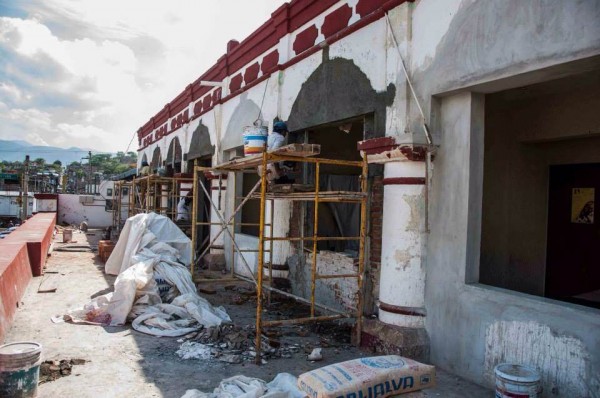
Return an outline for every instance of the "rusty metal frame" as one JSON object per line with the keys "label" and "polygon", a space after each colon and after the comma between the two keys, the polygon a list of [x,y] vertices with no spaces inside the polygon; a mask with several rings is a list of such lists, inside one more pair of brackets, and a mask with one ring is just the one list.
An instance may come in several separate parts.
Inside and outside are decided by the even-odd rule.
{"label": "rusty metal frame", "polygon": [[[356,323],[354,342],[360,345],[363,317],[363,284],[365,272],[368,186],[367,181],[368,163],[366,153],[361,161],[351,161],[310,157],[303,157],[263,152],[259,164],[255,156],[246,168],[239,160],[234,167],[228,167],[227,163],[213,167],[194,167],[194,203],[198,203],[200,191],[205,194],[220,222],[197,222],[196,204],[192,216],[192,275],[196,283],[238,280],[254,283],[256,287],[256,361],[260,364],[262,331],[264,327],[280,326],[347,318],[354,318]],[[313,236],[287,237],[273,237],[275,224],[274,212],[276,199],[286,200],[286,193],[271,194],[267,189],[268,183],[266,173],[268,164],[285,160],[315,164],[315,191],[289,200],[296,200],[314,203]],[[312,241],[311,278],[311,297],[308,299],[274,288],[272,282],[273,245],[275,241]],[[355,237],[327,237],[318,235],[318,204],[324,202],[332,202],[355,203],[360,205],[360,234]],[[326,275],[317,274],[317,242],[326,240],[359,240],[358,271],[354,273]],[[357,278],[357,306],[352,313],[340,311],[317,302],[315,298],[316,284],[318,280],[336,278]],[[195,266],[197,262],[223,232],[227,232],[232,242],[232,261],[230,274],[223,278],[197,278]],[[360,168],[360,191],[327,193],[319,190],[321,164],[345,166],[352,166]],[[241,250],[235,241],[236,216],[250,199],[256,199],[260,201],[258,248],[254,250]],[[310,316],[305,318],[285,319],[270,321],[263,319],[263,302],[266,291],[266,298],[270,303],[270,293],[274,292],[304,303],[310,305]],[[232,173],[232,179],[228,181],[228,188],[233,189],[233,209],[227,221],[198,177],[200,173],[209,173],[216,176],[222,173]],[[238,205],[235,190],[236,174],[256,170],[257,162],[265,172],[261,173],[260,180]],[[221,225],[221,231],[213,237],[201,256],[197,256],[196,249],[198,237],[197,230],[199,225]],[[258,263],[255,276],[243,256],[244,251],[258,252]],[[248,278],[235,272],[235,253],[238,253],[252,277]],[[269,223],[266,219],[266,206],[268,200],[270,204]],[[264,284],[266,265],[268,266],[268,284]],[[316,310],[327,311],[332,315],[319,315]],[[269,253],[269,261],[265,262],[265,253]],[[260,194],[254,193],[260,186]],[[270,227],[267,234],[265,227]]]}

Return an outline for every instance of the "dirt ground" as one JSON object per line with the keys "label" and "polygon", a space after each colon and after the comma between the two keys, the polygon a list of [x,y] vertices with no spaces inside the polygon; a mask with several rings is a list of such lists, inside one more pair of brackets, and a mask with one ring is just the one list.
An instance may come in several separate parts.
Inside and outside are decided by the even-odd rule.
{"label": "dirt ground", "polygon": [[[176,352],[181,344],[177,338],[162,338],[146,335],[133,330],[130,326],[118,327],[105,327],[66,323],[52,323],[51,317],[65,314],[69,309],[80,307],[94,297],[110,291],[115,278],[104,274],[103,265],[95,253],[84,248],[89,245],[95,247],[102,231],[91,231],[86,234],[76,232],[72,238],[78,242],[70,245],[85,251],[54,251],[48,261],[45,275],[32,280],[18,310],[14,324],[5,341],[34,341],[42,343],[44,360],[85,359],[85,364],[73,365],[71,375],[41,384],[39,390],[39,397],[180,397],[189,389],[212,391],[222,379],[239,374],[271,381],[279,372],[288,372],[296,375],[332,363],[369,355],[346,343],[345,336],[331,336],[338,329],[324,330],[332,333],[317,334],[309,327],[288,327],[278,329],[277,340],[286,345],[298,344],[299,350],[291,354],[291,358],[273,358],[261,367],[249,361],[238,364],[230,364],[214,360],[180,359]],[[492,392],[437,369],[437,387],[423,392],[403,395],[407,397],[491,397]],[[254,323],[254,306],[251,299],[241,304],[237,291],[216,287],[217,294],[204,295],[212,304],[225,306],[235,325],[251,328]],[[318,362],[306,361],[306,352],[314,347],[323,347],[323,360]],[[53,293],[37,293],[40,287],[57,287]],[[61,243],[55,242],[55,248],[60,249]],[[285,302],[281,306],[285,312]]]}

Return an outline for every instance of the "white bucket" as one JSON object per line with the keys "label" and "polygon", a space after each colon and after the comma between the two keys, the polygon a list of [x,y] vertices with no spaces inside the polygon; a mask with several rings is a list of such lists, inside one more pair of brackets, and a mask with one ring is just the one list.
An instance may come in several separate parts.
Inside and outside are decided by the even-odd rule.
{"label": "white bucket", "polygon": [[539,398],[541,391],[541,377],[535,368],[528,366],[503,363],[496,366],[494,370],[496,378],[496,383],[495,398]]}
{"label": "white bucket", "polygon": [[244,152],[245,156],[256,154],[264,152],[266,147],[268,134],[268,130],[267,126],[248,126],[244,128],[243,138],[244,142]]}

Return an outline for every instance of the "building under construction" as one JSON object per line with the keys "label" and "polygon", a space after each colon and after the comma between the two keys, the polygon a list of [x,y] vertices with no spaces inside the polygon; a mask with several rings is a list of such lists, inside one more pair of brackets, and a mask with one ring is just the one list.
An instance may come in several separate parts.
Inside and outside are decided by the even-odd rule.
{"label": "building under construction", "polygon": [[[540,370],[545,391],[560,386],[562,396],[597,396],[600,358],[598,281],[597,222],[593,215],[600,160],[598,125],[600,56],[597,2],[452,2],[385,0],[331,1],[301,0],[283,4],[264,24],[243,41],[229,41],[225,55],[138,129],[139,160],[178,173],[193,173],[197,181],[195,207],[195,252],[203,258],[195,266],[195,277],[207,278],[203,269],[224,263],[228,272],[265,279],[263,289],[269,286],[268,270],[289,281],[288,293],[342,312],[354,305],[356,287],[346,284],[361,278],[317,279],[317,275],[363,274],[361,311],[370,317],[363,325],[362,343],[429,361],[480,384],[493,386],[494,367],[501,362],[529,363]],[[273,192],[258,193],[259,175],[244,165],[232,170],[233,161],[243,156],[243,131],[263,119],[271,132],[276,121],[285,121],[289,128],[287,144],[320,144],[321,154],[293,160],[297,169],[294,184],[302,185],[286,195],[297,195],[298,201]],[[315,197],[326,185],[328,190],[366,192],[366,204],[335,203],[335,209]],[[364,173],[360,167],[319,163],[320,181],[315,183],[317,163],[308,159],[331,159],[368,164]],[[172,203],[163,197],[143,206],[172,212]],[[364,245],[339,238],[360,236],[364,232]]]}

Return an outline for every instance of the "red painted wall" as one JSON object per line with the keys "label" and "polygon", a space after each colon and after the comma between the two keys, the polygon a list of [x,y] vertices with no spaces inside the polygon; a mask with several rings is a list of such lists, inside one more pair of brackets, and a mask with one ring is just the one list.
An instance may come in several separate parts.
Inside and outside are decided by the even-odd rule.
{"label": "red painted wall", "polygon": [[19,303],[23,295],[32,276],[27,247],[25,243],[15,243],[5,242],[6,238],[0,242],[0,341],[4,342],[5,335],[11,325]]}
{"label": "red painted wall", "polygon": [[24,243],[27,248],[31,269],[33,276],[39,276],[43,274],[43,267],[47,257],[47,253],[51,242],[56,221],[56,213],[38,213],[29,219],[22,225],[10,234],[4,241],[14,243]]}

